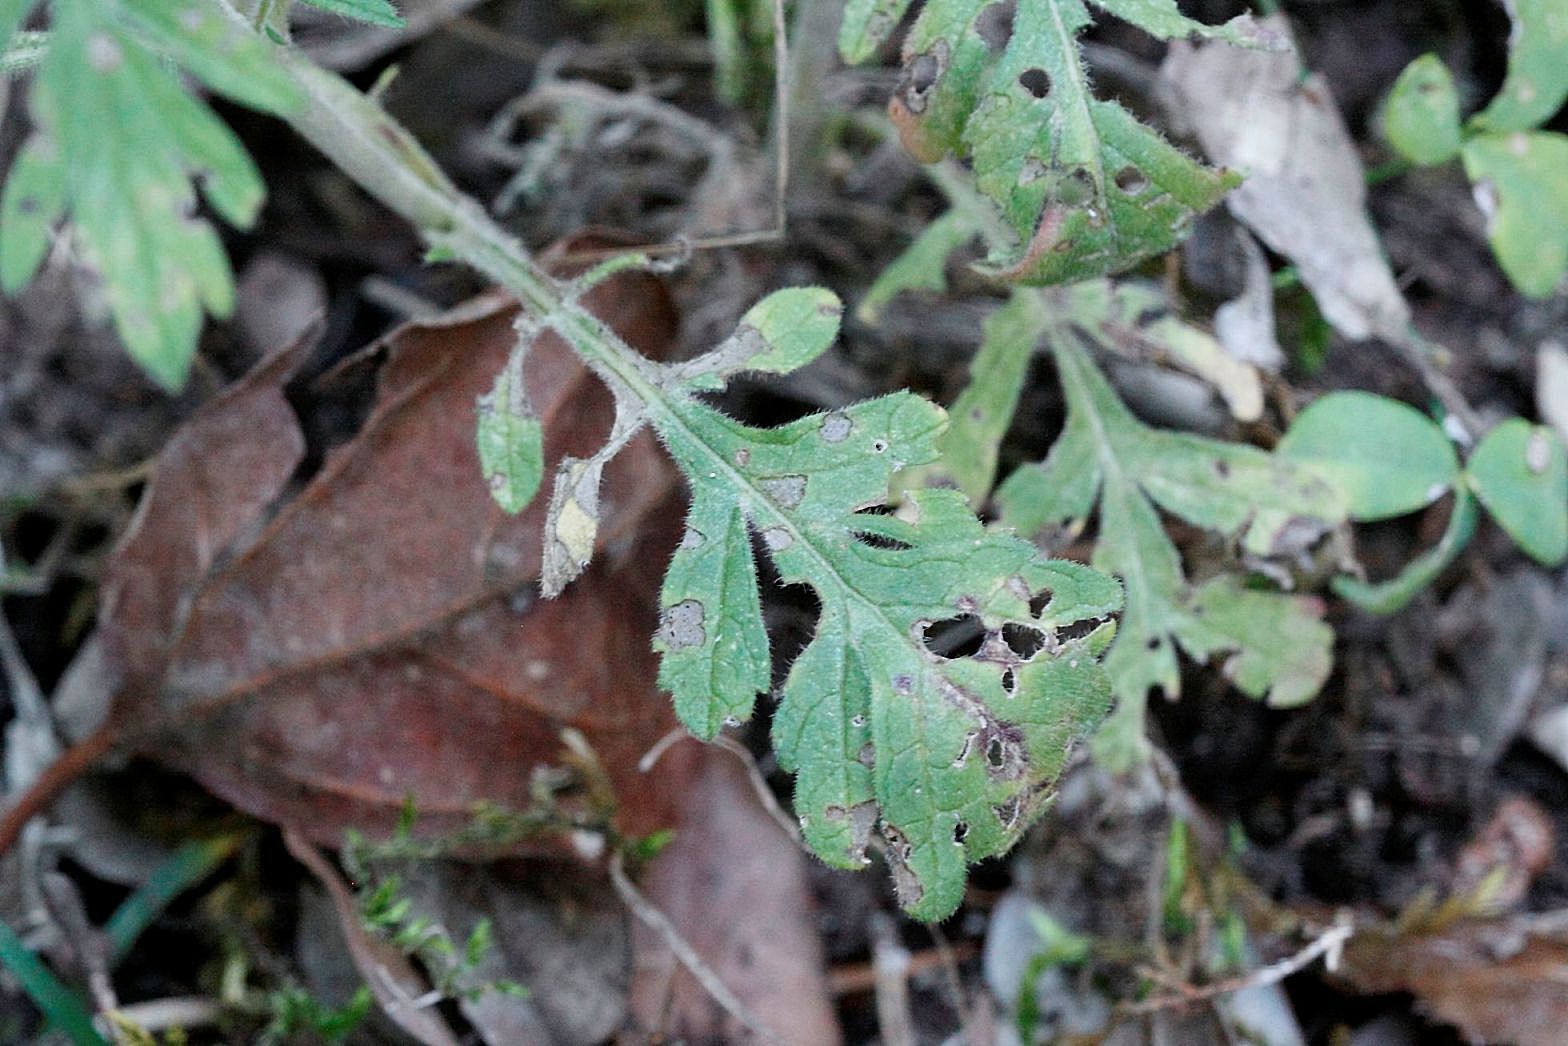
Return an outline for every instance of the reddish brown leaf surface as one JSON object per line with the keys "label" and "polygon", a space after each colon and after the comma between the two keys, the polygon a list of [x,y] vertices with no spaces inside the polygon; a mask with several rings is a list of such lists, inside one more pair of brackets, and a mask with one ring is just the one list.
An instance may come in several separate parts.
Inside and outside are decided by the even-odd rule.
{"label": "reddish brown leaf surface", "polygon": [[[641,882],[644,892],[775,1041],[803,1046],[831,1046],[841,1040],[829,997],[804,852],[763,810],[739,762],[717,748],[679,745],[701,756],[674,841],[656,859]],[[725,1014],[651,929],[639,923],[633,926],[634,965],[631,1003],[639,1037],[697,1042],[745,1042],[755,1038]]]}
{"label": "reddish brown leaf surface", "polygon": [[[561,764],[560,728],[580,729],[617,785],[622,830],[639,834],[674,822],[679,762],[650,778],[636,774],[637,758],[674,724],[669,703],[653,686],[658,571],[680,519],[672,473],[651,437],[636,439],[607,471],[601,546],[595,567],[558,600],[535,599],[545,498],[517,517],[506,517],[490,500],[475,457],[475,398],[488,389],[514,343],[511,300],[490,294],[434,321],[407,325],[388,338],[373,409],[358,434],[328,455],[320,470],[291,498],[279,499],[304,449],[298,423],[280,391],[309,346],[299,344],[279,354],[192,420],[161,455],[136,523],[114,559],[104,594],[101,633],[121,679],[111,716],[131,745],[188,770],[223,798],[263,818],[293,825],[319,843],[338,844],[351,825],[373,835],[388,829],[408,796],[415,797],[423,831],[446,835],[467,823],[477,802],[526,809],[534,767]],[[546,337],[529,358],[529,388],[545,428],[546,476],[563,454],[591,452],[610,427],[609,397],[559,341]],[[657,356],[673,338],[672,311],[658,281],[635,274],[596,288],[588,303],[637,347]]]}

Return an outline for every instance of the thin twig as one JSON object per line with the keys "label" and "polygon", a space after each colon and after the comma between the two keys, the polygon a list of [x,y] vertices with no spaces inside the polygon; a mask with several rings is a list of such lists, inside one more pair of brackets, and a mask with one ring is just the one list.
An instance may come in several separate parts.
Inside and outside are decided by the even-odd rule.
{"label": "thin twig", "polygon": [[720,734],[714,739],[714,743],[737,758],[743,765],[754,792],[764,809],[785,834],[804,850],[805,848],[799,823],[786,812],[778,801],[751,752],[738,741],[728,735]]}
{"label": "thin twig", "polygon": [[911,953],[899,940],[893,920],[884,912],[875,912],[871,919],[875,1000],[881,1041],[888,1046],[913,1046],[916,1041],[909,997],[908,981]]}
{"label": "thin twig", "polygon": [[1330,973],[1337,969],[1343,946],[1354,933],[1354,925],[1347,919],[1342,919],[1303,949],[1291,956],[1245,975],[1201,986],[1186,986],[1175,992],[1153,996],[1144,1000],[1123,1002],[1117,1006],[1118,1012],[1128,1015],[1141,1015],[1206,1002],[1221,996],[1248,989],[1276,984],[1308,967],[1321,957]]}
{"label": "thin twig", "polygon": [[972,1013],[964,992],[956,952],[939,925],[933,924],[927,928],[942,962],[943,983],[949,998],[949,1004],[953,1009],[962,1029],[969,1029],[972,1017]]}
{"label": "thin twig", "polygon": [[111,722],[100,727],[86,738],[69,748],[36,779],[0,816],[0,857],[9,851],[28,823],[51,805],[67,789],[111,751],[118,739],[118,731]]}
{"label": "thin twig", "polygon": [[641,922],[656,933],[679,961],[718,1005],[735,1020],[759,1038],[768,1042],[779,1042],[778,1037],[766,1029],[687,942],[663,912],[640,892],[625,871],[623,855],[618,851],[612,855],[609,867],[612,883],[620,899]]}
{"label": "thin twig", "polygon": [[772,0],[775,109],[775,151],[773,222],[772,228],[682,239],[658,244],[577,252],[563,257],[563,262],[571,264],[592,263],[623,254],[637,253],[655,257],[699,251],[735,248],[777,242],[783,238],[787,229],[787,198],[789,182],[790,149],[789,50],[784,0]]}
{"label": "thin twig", "polygon": [[[876,975],[873,963],[857,962],[831,967],[827,974],[829,994],[835,998],[867,993],[875,991]],[[935,947],[910,954],[908,973],[912,978],[943,969],[950,959]],[[965,940],[952,947],[951,960],[962,962],[976,959],[981,952],[975,942]]]}
{"label": "thin twig", "polygon": [[[712,743],[737,758],[745,769],[750,784],[760,804],[782,831],[800,848],[807,851],[798,822],[782,807],[751,752],[733,737],[721,733],[715,737]],[[684,740],[700,740],[681,727],[675,727],[649,749],[639,761],[639,772],[648,773],[674,744]]]}

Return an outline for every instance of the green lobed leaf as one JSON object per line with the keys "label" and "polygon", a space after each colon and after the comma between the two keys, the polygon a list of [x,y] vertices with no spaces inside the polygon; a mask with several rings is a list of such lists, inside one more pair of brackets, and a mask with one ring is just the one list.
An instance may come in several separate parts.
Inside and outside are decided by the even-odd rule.
{"label": "green lobed leaf", "polygon": [[1560,437],[1550,427],[1533,425],[1516,417],[1495,426],[1475,449],[1467,465],[1468,481],[1475,494],[1506,532],[1533,558],[1547,566],[1557,566],[1568,558],[1568,457]]}
{"label": "green lobed leaf", "polygon": [[740,507],[699,487],[695,490],[682,541],[672,557],[662,588],[663,616],[658,640],[662,654],[658,684],[673,694],[678,717],[697,735],[710,740],[728,722],[737,722],[751,714],[756,694],[771,685],[771,664],[767,635],[762,622],[757,570],[748,523]]}
{"label": "green lobed leaf", "polygon": [[960,490],[976,508],[982,505],[994,482],[1001,442],[1012,421],[1032,357],[1049,323],[1038,293],[1018,288],[1003,307],[986,320],[981,344],[971,365],[970,381],[951,407],[949,427],[937,440],[938,459],[931,464],[911,471],[901,478],[911,486],[948,486]]}
{"label": "green lobed leaf", "polygon": [[1313,402],[1296,418],[1276,449],[1280,457],[1300,463],[1326,477],[1347,495],[1350,518],[1363,521],[1384,520],[1417,511],[1440,499],[1459,479],[1460,462],[1451,442],[1434,422],[1405,403],[1365,392],[1347,391],[1328,394]]}
{"label": "green lobed leaf", "polygon": [[[608,444],[589,460],[566,458],[559,468],[546,522],[542,590],[551,596],[586,564],[597,524],[598,473],[635,431],[651,423],[692,486],[687,528],[666,572],[654,645],[680,721],[705,740],[748,716],[775,676],[761,609],[755,544],[765,550],[782,583],[809,585],[822,607],[814,634],[788,672],[773,721],[779,765],[796,775],[796,806],[808,845],[832,865],[860,867],[873,834],[881,834],[904,908],[919,918],[942,919],[960,903],[968,864],[1005,851],[1043,810],[1072,744],[1104,716],[1111,691],[1098,661],[1115,630],[1109,622],[1074,638],[1058,630],[1116,611],[1122,594],[1115,580],[1084,565],[1046,560],[1028,541],[986,530],[956,490],[927,490],[901,500],[891,483],[900,470],[932,461],[948,419],[940,407],[903,392],[763,430],[734,421],[696,397],[746,370],[781,373],[806,364],[832,343],[842,314],[837,298],[818,287],[777,291],[747,313],[734,336],[695,360],[668,365],[587,354],[615,397],[616,416]],[[974,655],[948,657],[927,632],[957,618],[979,629],[985,641]],[[570,303],[536,321],[584,344],[600,322]]]}
{"label": "green lobed leaf", "polygon": [[1126,409],[1090,360],[1066,319],[1049,336],[1068,403],[1067,426],[1044,463],[1015,471],[996,493],[1003,524],[1026,534],[1077,533],[1098,505],[1099,527],[1092,563],[1123,580],[1127,597],[1116,640],[1105,661],[1119,705],[1095,741],[1098,755],[1119,769],[1140,760],[1146,751],[1142,719],[1148,691],[1156,687],[1173,698],[1181,689],[1177,646],[1197,660],[1223,659],[1226,676],[1247,695],[1281,707],[1299,704],[1317,692],[1331,667],[1332,636],[1313,601],[1272,591],[1246,589],[1222,577],[1195,588],[1185,579],[1177,552],[1162,526],[1157,507],[1198,526],[1239,537],[1244,548],[1257,555],[1288,552],[1345,518],[1342,498],[1334,487],[1303,469],[1254,448],[1147,428]]}
{"label": "green lobed leaf", "polygon": [[1563,59],[1568,50],[1568,9],[1561,0],[1507,0],[1506,4],[1513,22],[1507,75],[1501,91],[1473,121],[1478,128],[1490,131],[1516,131],[1536,127],[1556,112],[1568,97],[1568,64]]}
{"label": "green lobed leaf", "polygon": [[1430,166],[1444,163],[1457,156],[1461,145],[1461,127],[1458,92],[1450,71],[1436,54],[1426,54],[1414,60],[1402,71],[1390,93],[1385,108],[1384,129],[1389,142],[1403,156],[1417,164]]}
{"label": "green lobed leaf", "polygon": [[[662,406],[649,416],[694,489],[688,528],[666,576],[658,634],[662,683],[672,690],[681,721],[702,738],[748,716],[773,676],[758,594],[752,537],[755,533],[784,583],[810,585],[822,606],[815,634],[788,672],[773,724],[780,765],[797,775],[796,804],[807,842],[826,862],[858,868],[874,832],[886,839],[901,901],[918,918],[942,918],[958,905],[968,863],[1005,851],[1042,810],[1071,744],[1103,716],[1110,693],[1097,659],[1109,631],[1067,640],[1057,629],[1114,611],[1121,598],[1116,582],[1084,566],[1044,560],[1027,541],[986,531],[955,490],[920,491],[911,496],[901,517],[868,511],[887,504],[896,471],[932,460],[947,418],[937,406],[903,392],[769,429],[746,426],[695,400],[687,390],[708,387],[684,365],[664,370]],[[974,656],[947,658],[928,647],[926,631],[939,621],[969,616],[987,637]],[[773,334],[768,352],[751,354],[754,360],[802,359],[815,353],[782,349],[795,332],[766,315],[750,329]],[[1005,640],[1007,625],[1039,637],[1019,654]],[[737,369],[722,347],[706,359],[730,374]]]}
{"label": "green lobed leaf", "polygon": [[856,311],[857,318],[868,324],[876,323],[886,305],[899,294],[908,291],[924,291],[941,292],[947,289],[946,266],[949,255],[972,241],[978,234],[977,228],[967,215],[955,208],[946,212],[925,227],[903,252],[883,269],[866,293]]}
{"label": "green lobed leaf", "polygon": [[389,28],[403,28],[406,23],[389,0],[300,0],[308,5],[328,12],[373,25]]}
{"label": "green lobed leaf", "polygon": [[277,62],[268,43],[238,27],[209,0],[138,0],[134,4],[110,0],[89,0],[148,40],[154,53],[168,57],[216,91],[234,101],[258,110],[283,115],[295,109],[303,101],[297,84]]}
{"label": "green lobed leaf", "polygon": [[1488,220],[1489,239],[1500,264],[1512,283],[1525,295],[1541,299],[1554,292],[1568,268],[1568,135],[1545,132],[1476,135],[1465,143],[1462,152],[1465,168]]}
{"label": "green lobed leaf", "polygon": [[[1083,0],[1017,0],[1016,4],[978,0],[928,0],[905,42],[904,74],[889,109],[908,151],[926,163],[951,154],[972,160],[977,186],[999,208],[1015,241],[990,257],[985,269],[994,276],[1029,285],[1068,282],[1124,270],[1179,243],[1197,213],[1214,205],[1240,179],[1197,163],[1114,103],[1093,98],[1075,37],[1091,24]],[[1254,46],[1275,44],[1249,17],[1216,28],[1182,17],[1172,0],[1103,0],[1097,5],[1159,36],[1211,35]]]}
{"label": "green lobed leaf", "polygon": [[163,58],[170,58],[223,94],[258,108],[281,112],[300,101],[293,83],[276,67],[268,47],[201,0],[147,0],[133,4],[92,0],[54,6],[50,42],[30,95],[36,129],[11,172],[0,207],[6,219],[0,230],[0,285],[13,292],[30,280],[45,252],[51,228],[64,213],[73,222],[81,258],[100,275],[116,328],[132,355],[159,384],[174,390],[184,383],[204,312],[225,316],[233,306],[233,283],[226,255],[213,227],[198,217],[193,178],[200,175],[203,195],[221,217],[241,227],[253,222],[264,194],[260,177],[230,131],[182,86]]}

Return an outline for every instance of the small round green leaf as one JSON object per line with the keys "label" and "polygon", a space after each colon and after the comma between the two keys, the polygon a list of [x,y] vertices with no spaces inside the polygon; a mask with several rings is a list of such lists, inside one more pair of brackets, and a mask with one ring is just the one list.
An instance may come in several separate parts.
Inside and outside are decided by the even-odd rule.
{"label": "small round green leaf", "polygon": [[1281,456],[1312,468],[1340,487],[1348,499],[1350,518],[1363,521],[1388,519],[1418,510],[1439,499],[1458,480],[1459,462],[1452,445],[1435,423],[1407,404],[1365,392],[1351,391],[1328,394],[1312,404],[1297,418],[1276,449]]}
{"label": "small round green leaf", "polygon": [[741,320],[740,331],[754,333],[762,343],[757,353],[746,360],[744,369],[772,373],[789,373],[811,362],[831,345],[838,333],[843,311],[842,303],[833,292],[819,287],[784,288],[771,294],[750,309]]}
{"label": "small round green leaf", "polygon": [[1385,115],[1385,132],[1389,141],[1399,153],[1415,163],[1428,166],[1444,163],[1456,156],[1462,143],[1458,95],[1452,75],[1444,63],[1434,54],[1427,54],[1411,62],[1397,79],[1388,99]]}
{"label": "small round green leaf", "polygon": [[1503,270],[1522,294],[1539,299],[1552,295],[1568,269],[1568,135],[1545,132],[1476,135],[1463,145],[1465,171],[1474,185],[1474,196],[1487,221],[1488,238]]}
{"label": "small round green leaf", "polygon": [[1531,557],[1546,565],[1558,565],[1568,558],[1568,453],[1554,430],[1515,418],[1498,425],[1486,436],[1470,458],[1467,474],[1471,488],[1500,525]]}

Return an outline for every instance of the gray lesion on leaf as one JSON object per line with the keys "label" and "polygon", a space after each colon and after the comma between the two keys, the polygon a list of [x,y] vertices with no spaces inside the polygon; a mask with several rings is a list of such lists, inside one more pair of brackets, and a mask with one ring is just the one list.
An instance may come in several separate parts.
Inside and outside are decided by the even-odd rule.
{"label": "gray lesion on leaf", "polygon": [[667,648],[673,651],[702,645],[706,641],[705,620],[705,607],[699,600],[687,599],[666,608],[662,616],[660,628],[660,636]]}
{"label": "gray lesion on leaf", "polygon": [[750,361],[768,351],[770,347],[762,331],[752,324],[742,322],[733,334],[707,353],[686,362],[667,365],[664,369],[664,384],[676,387],[697,380],[723,378],[746,370]]}
{"label": "gray lesion on leaf", "polygon": [[1015,795],[992,809],[1005,831],[1011,831],[1019,824],[1025,804],[1023,796]]}
{"label": "gray lesion on leaf", "polygon": [[837,444],[848,438],[853,429],[853,422],[846,414],[839,412],[827,414],[823,419],[821,429],[822,440],[831,444]]}
{"label": "gray lesion on leaf", "polygon": [[824,813],[828,821],[839,823],[848,822],[851,844],[845,850],[849,858],[862,864],[870,862],[865,852],[870,843],[872,831],[878,825],[879,809],[874,801],[866,800],[846,808],[838,805],[827,806]]}
{"label": "gray lesion on leaf", "polygon": [[907,909],[919,903],[924,894],[924,887],[908,862],[913,849],[905,836],[894,826],[884,822],[880,830],[886,845],[885,855],[900,904]]}
{"label": "gray lesion on leaf", "polygon": [[787,475],[760,480],[758,486],[765,494],[783,508],[788,510],[798,507],[805,495],[807,479],[804,475]]}
{"label": "gray lesion on leaf", "polygon": [[951,765],[956,769],[963,768],[974,750],[976,742],[981,734],[977,729],[966,734],[961,749]]}
{"label": "gray lesion on leaf", "polygon": [[688,526],[684,532],[678,547],[682,550],[691,551],[699,548],[706,542],[706,537],[694,527]]}
{"label": "gray lesion on leaf", "polygon": [[783,527],[771,527],[764,530],[761,535],[764,543],[770,552],[778,552],[787,549],[793,545],[794,541],[793,535]]}

